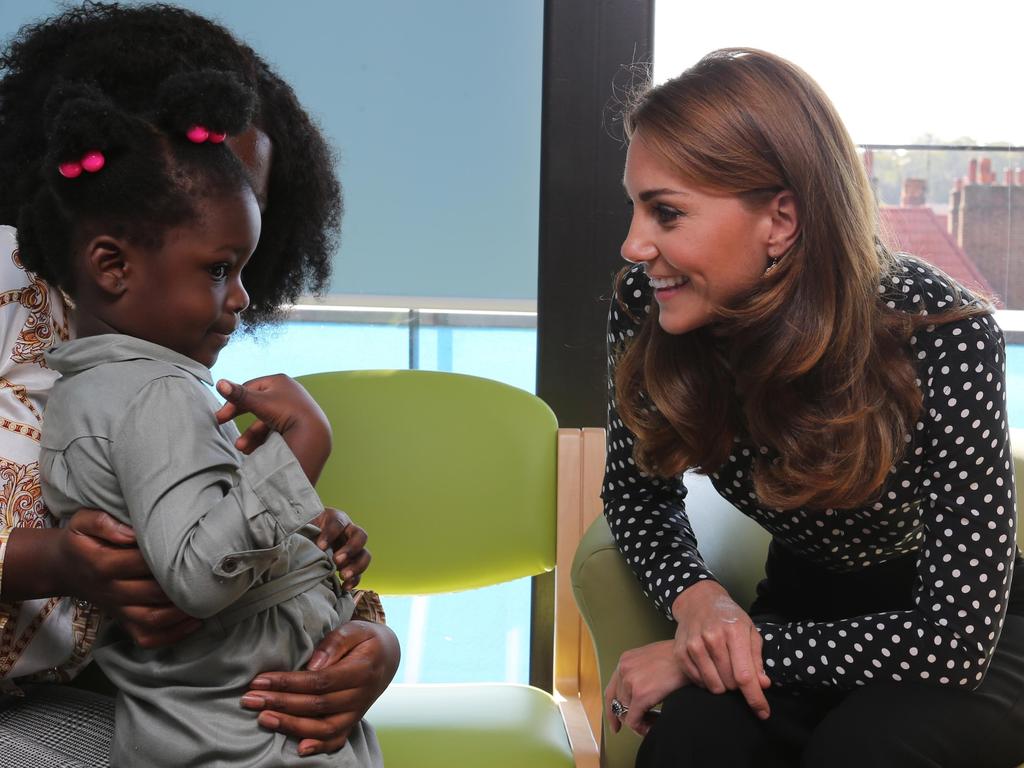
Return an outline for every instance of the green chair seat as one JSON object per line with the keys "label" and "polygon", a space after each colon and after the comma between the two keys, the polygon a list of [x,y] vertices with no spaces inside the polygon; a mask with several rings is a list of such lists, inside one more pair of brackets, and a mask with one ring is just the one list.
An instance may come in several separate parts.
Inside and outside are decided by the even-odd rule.
{"label": "green chair seat", "polygon": [[442,685],[392,685],[366,715],[376,730],[388,765],[404,765],[428,768],[572,768],[574,762],[564,724],[555,700],[545,692],[529,686],[501,684],[446,684]]}

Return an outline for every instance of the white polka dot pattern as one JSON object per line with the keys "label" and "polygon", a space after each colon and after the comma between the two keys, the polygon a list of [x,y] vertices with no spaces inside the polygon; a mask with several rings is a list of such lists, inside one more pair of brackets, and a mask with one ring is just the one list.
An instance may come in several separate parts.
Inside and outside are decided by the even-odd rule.
{"label": "white polka dot pattern", "polygon": [[[1016,555],[1014,479],[1005,404],[1005,365],[1003,335],[991,316],[985,315],[953,323],[921,328],[909,342],[925,404],[903,459],[893,469],[879,501],[852,510],[774,510],[763,507],[754,495],[751,474],[754,446],[739,442],[726,463],[710,477],[718,492],[794,552],[836,573],[864,569],[912,552],[918,556],[913,610],[881,613],[834,621],[760,625],[767,671],[776,683],[848,689],[875,680],[923,680],[942,685],[976,687],[983,677],[1002,627]],[[632,457],[634,438],[616,413],[613,378],[609,375],[608,450],[603,492],[605,514],[619,547],[647,594],[668,617],[673,599],[694,582],[713,577],[701,558],[685,512],[683,478],[666,481],[647,476],[635,467]],[[947,279],[923,262],[901,254],[899,272],[880,287],[880,301],[917,313],[941,312],[953,302]],[[651,301],[649,283],[638,266],[625,278],[623,300],[634,316],[643,317]],[[639,326],[613,299],[609,320],[608,346],[625,344]]]}

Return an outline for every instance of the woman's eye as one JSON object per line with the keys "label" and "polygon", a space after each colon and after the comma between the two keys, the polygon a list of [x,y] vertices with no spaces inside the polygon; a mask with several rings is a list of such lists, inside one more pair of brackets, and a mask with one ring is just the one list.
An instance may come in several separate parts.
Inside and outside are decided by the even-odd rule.
{"label": "woman's eye", "polygon": [[673,222],[684,215],[681,211],[665,205],[656,205],[654,209],[655,215],[660,224],[669,224]]}
{"label": "woman's eye", "polygon": [[228,276],[229,270],[229,265],[222,263],[211,266],[209,269],[210,273],[214,280],[220,281],[224,280]]}

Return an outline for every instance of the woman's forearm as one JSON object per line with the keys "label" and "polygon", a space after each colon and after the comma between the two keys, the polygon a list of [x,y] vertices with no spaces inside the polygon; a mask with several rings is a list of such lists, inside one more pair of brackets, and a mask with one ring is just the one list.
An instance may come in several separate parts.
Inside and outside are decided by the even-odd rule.
{"label": "woman's forearm", "polygon": [[13,602],[68,594],[67,563],[63,562],[60,555],[63,530],[52,528],[16,528],[10,533],[4,558],[2,583],[0,587],[0,601]]}

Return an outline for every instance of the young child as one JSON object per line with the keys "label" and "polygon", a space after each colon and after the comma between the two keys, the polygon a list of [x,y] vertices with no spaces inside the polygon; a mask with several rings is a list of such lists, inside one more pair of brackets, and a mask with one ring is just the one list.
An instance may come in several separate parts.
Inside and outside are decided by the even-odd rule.
{"label": "young child", "polygon": [[140,649],[113,623],[102,628],[94,656],[119,691],[112,759],[113,766],[379,766],[379,748],[370,726],[357,724],[340,752],[301,758],[287,736],[262,730],[237,701],[261,669],[299,669],[325,634],[352,615],[353,601],[338,583],[330,553],[319,549],[303,528],[324,509],[312,487],[330,451],[330,429],[322,412],[298,384],[284,376],[265,382],[254,414],[273,430],[246,456],[237,449],[238,432],[231,422],[219,424],[209,371],[249,302],[240,277],[260,235],[258,205],[240,163],[221,142],[248,126],[254,96],[232,75],[209,71],[169,79],[161,90],[157,115],[122,113],[95,90],[58,88],[48,101],[51,176],[34,211],[45,211],[45,226],[22,220],[18,230],[35,245],[23,253],[26,265],[66,291],[74,300],[77,338],[46,355],[48,364],[62,374],[47,404],[40,462],[44,499],[54,515],[65,518],[83,506],[104,509],[135,529],[140,548],[157,581],[176,606],[205,621],[202,629],[170,648]]}

